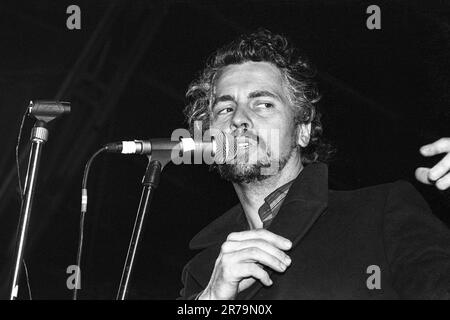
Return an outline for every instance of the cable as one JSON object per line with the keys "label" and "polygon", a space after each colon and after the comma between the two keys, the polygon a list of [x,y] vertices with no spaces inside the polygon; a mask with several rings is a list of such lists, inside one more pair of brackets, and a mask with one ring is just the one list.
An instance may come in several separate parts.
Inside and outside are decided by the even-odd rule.
{"label": "cable", "polygon": [[85,214],[87,211],[87,199],[88,201],[87,192],[87,182],[90,169],[91,165],[93,161],[98,155],[106,150],[106,147],[103,147],[96,152],[95,152],[87,162],[84,171],[82,183],[82,195],[81,204],[80,225],[78,246],[77,257],[77,268],[76,281],[73,293],[73,300],[77,300],[77,293],[79,285],[80,278],[81,262],[83,245],[84,227]]}
{"label": "cable", "polygon": [[16,148],[16,167],[17,171],[19,188],[20,192],[20,197],[22,201],[23,198],[23,190],[21,182],[20,168],[19,153],[20,142],[22,134],[23,127],[25,120],[26,117],[28,113],[28,107],[27,107],[22,117],[22,118],[18,135],[17,139]]}
{"label": "cable", "polygon": [[[26,117],[28,114],[28,107],[27,107],[22,117],[18,135],[16,144],[15,153],[16,161],[16,165],[18,181],[19,190],[20,194],[20,199],[22,203],[23,200],[23,190],[21,180],[20,168],[19,151],[21,140],[23,128]],[[26,264],[25,259],[21,259],[25,270],[26,279],[28,290],[30,300],[32,300],[32,296],[29,278],[28,270]]]}
{"label": "cable", "polygon": [[32,298],[31,287],[30,287],[28,271],[26,264],[25,259],[22,260],[24,266],[25,272],[27,283],[28,291],[30,300],[34,300]]}

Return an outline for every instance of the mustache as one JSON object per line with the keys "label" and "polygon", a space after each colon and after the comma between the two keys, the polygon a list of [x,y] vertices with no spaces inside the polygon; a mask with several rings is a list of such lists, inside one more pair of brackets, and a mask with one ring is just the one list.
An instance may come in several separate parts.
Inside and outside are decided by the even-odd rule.
{"label": "mustache", "polygon": [[230,135],[235,139],[239,139],[243,137],[246,138],[259,142],[260,138],[259,136],[250,132],[241,133],[241,134],[235,132]]}
{"label": "mustache", "polygon": [[232,138],[234,141],[234,143],[249,141],[249,142],[252,141],[256,142],[256,145],[262,147],[265,151],[267,148],[267,146],[263,138],[262,138],[256,134],[250,132],[246,132],[242,134],[231,134]]}

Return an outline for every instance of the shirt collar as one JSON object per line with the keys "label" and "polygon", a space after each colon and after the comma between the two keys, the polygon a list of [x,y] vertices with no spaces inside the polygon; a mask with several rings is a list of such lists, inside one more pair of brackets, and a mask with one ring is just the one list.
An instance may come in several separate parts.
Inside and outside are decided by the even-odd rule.
{"label": "shirt collar", "polygon": [[280,208],[283,201],[288,193],[290,187],[295,180],[295,178],[287,183],[281,186],[268,195],[264,200],[263,205],[259,208],[258,213],[262,222],[263,222],[263,227],[266,228],[268,227],[277,214]]}

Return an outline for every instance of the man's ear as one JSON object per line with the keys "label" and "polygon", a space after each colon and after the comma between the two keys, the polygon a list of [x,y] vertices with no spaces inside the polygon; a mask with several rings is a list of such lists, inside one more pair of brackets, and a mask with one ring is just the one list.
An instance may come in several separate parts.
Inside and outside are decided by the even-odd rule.
{"label": "man's ear", "polygon": [[299,124],[297,130],[297,144],[304,148],[305,147],[309,144],[310,140],[311,132],[311,123],[306,123],[308,124],[303,123],[301,124]]}

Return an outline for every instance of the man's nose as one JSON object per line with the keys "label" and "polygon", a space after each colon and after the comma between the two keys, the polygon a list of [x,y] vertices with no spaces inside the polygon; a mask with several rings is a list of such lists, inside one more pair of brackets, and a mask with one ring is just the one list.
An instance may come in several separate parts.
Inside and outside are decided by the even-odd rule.
{"label": "man's nose", "polygon": [[251,126],[252,122],[250,117],[247,111],[244,106],[238,106],[235,110],[235,111],[231,120],[231,124],[233,129],[237,129],[242,128],[249,129]]}

